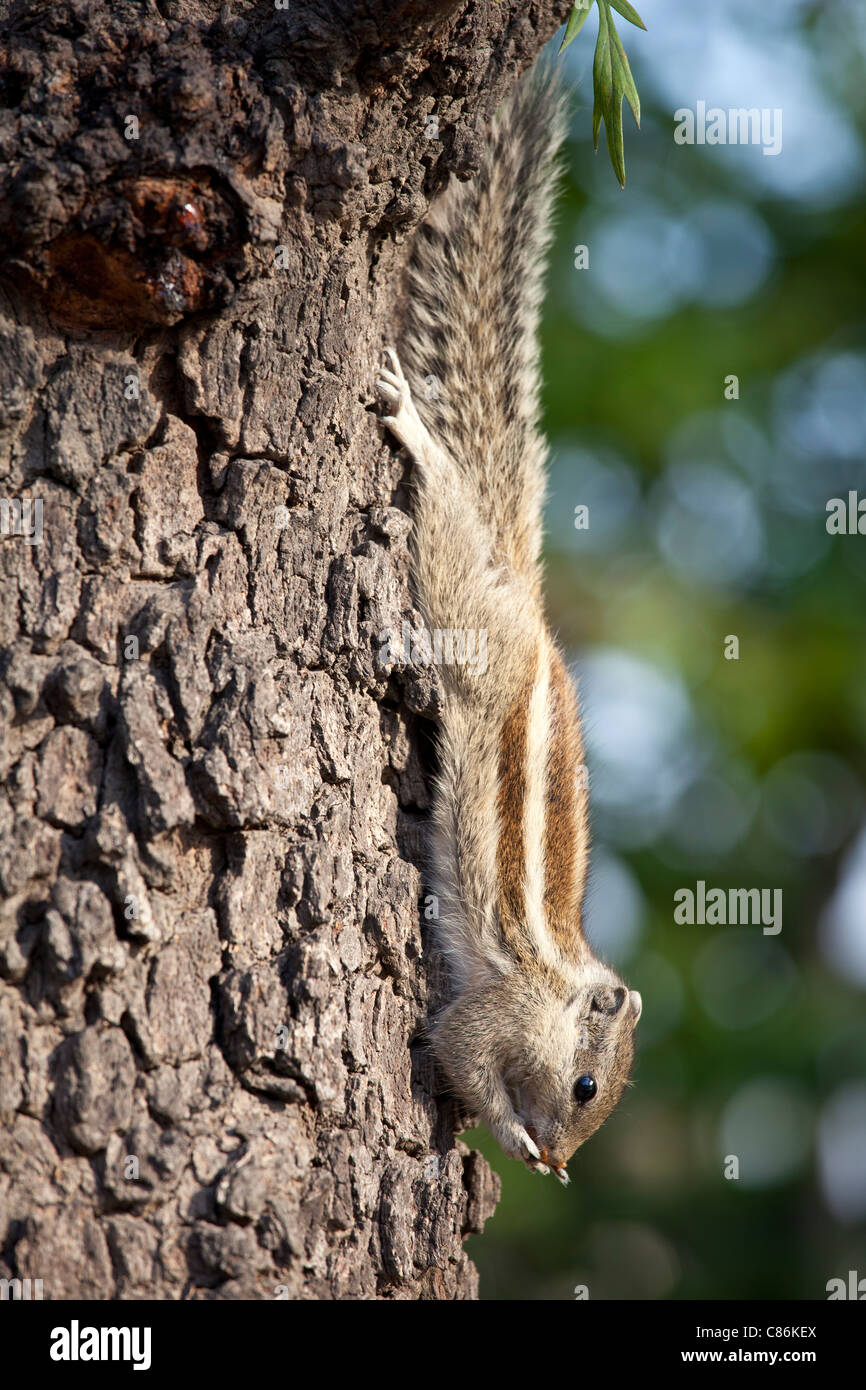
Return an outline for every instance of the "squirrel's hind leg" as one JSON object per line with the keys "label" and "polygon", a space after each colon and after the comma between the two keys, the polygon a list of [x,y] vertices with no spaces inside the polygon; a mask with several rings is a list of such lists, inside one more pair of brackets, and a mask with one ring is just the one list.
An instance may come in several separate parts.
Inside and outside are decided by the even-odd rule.
{"label": "squirrel's hind leg", "polygon": [[382,423],[386,425],[402,445],[408,449],[417,463],[422,467],[431,468],[441,461],[441,453],[417,412],[408,383],[403,373],[396,350],[389,347],[384,349],[384,354],[389,363],[389,367],[380,367],[376,385],[379,393],[391,406],[394,413],[381,417]]}
{"label": "squirrel's hind leg", "polygon": [[514,586],[507,571],[494,559],[492,538],[481,507],[473,476],[461,470],[420,418],[394,348],[384,349],[388,365],[380,368],[376,384],[379,394],[388,404],[391,412],[381,420],[412,455],[416,464],[413,538],[415,578],[426,619],[433,629],[483,632],[497,650],[514,650],[522,635],[533,641],[536,623],[528,608],[528,592],[522,583]]}

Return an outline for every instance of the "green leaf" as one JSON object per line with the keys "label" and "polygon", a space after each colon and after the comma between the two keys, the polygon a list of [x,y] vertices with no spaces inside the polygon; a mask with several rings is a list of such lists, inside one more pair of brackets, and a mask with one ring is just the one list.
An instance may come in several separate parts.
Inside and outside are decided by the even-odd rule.
{"label": "green leaf", "polygon": [[616,80],[619,69],[618,56],[616,48],[617,37],[606,0],[599,0],[599,32],[593,67],[594,97],[593,124],[594,148],[598,149],[598,137],[602,120],[604,120],[607,145],[613,169],[621,186],[625,184],[624,145],[622,121],[622,88]]}
{"label": "green leaf", "polygon": [[576,0],[569,15],[564,36],[559,50],[560,54],[573,40],[581,30],[588,17],[592,7],[593,0]]}
{"label": "green leaf", "polygon": [[612,42],[612,61],[614,77],[614,95],[621,91],[628,102],[638,128],[640,127],[640,104],[639,97],[623,45],[611,20],[610,26]]}
{"label": "green leaf", "polygon": [[593,82],[594,96],[593,119],[593,135],[594,147],[597,152],[600,127],[603,118],[607,121],[613,89],[612,71],[610,61],[610,49],[608,17],[603,0],[599,2],[599,29],[593,64]]}
{"label": "green leaf", "polygon": [[628,3],[628,0],[608,0],[613,8],[631,23],[646,31],[646,26],[637,12],[632,5]]}
{"label": "green leaf", "polygon": [[638,127],[640,122],[640,101],[626,54],[616,29],[610,10],[614,0],[597,0],[599,11],[599,32],[593,68],[594,102],[593,117],[593,134],[594,146],[597,151],[601,121],[604,121],[609,154],[614,171],[621,186],[625,187],[625,170],[622,101],[627,99]]}
{"label": "green leaf", "polygon": [[[603,120],[612,167],[621,186],[625,187],[625,169],[622,102],[627,100],[637,125],[640,126],[640,100],[625,51],[616,29],[611,8],[642,29],[646,27],[629,0],[596,0],[599,14],[599,28],[593,64],[593,106],[592,127],[594,148],[597,152],[601,125]],[[581,30],[588,16],[592,0],[574,0],[559,52],[566,48]]]}

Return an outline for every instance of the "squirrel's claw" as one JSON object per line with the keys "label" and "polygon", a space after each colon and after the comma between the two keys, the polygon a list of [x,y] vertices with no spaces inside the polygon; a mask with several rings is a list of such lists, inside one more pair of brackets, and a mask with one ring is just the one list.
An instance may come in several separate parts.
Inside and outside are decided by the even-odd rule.
{"label": "squirrel's claw", "polygon": [[494,1136],[505,1154],[510,1158],[533,1165],[541,1160],[541,1155],[537,1146],[517,1116],[512,1113],[497,1119],[487,1116],[488,1123]]}
{"label": "squirrel's claw", "polygon": [[383,349],[383,353],[387,360],[391,371],[399,381],[405,383],[405,378],[400,364],[398,355],[395,348],[388,346]]}
{"label": "squirrel's claw", "polygon": [[525,1128],[521,1128],[518,1132],[519,1141],[523,1147],[527,1152],[528,1156],[537,1161],[541,1159],[541,1155],[537,1146]]}
{"label": "squirrel's claw", "polygon": [[376,386],[380,394],[395,402],[408,403],[410,396],[409,387],[399,361],[396,351],[389,347],[382,351],[387,365],[379,366]]}
{"label": "squirrel's claw", "polygon": [[379,393],[394,401],[405,399],[408,395],[408,385],[402,377],[385,367],[380,367],[376,383]]}

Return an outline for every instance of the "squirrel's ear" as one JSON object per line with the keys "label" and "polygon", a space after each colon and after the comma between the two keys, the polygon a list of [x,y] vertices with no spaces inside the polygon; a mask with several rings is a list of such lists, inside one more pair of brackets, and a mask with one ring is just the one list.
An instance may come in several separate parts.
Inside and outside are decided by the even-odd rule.
{"label": "squirrel's ear", "polygon": [[632,1009],[634,1016],[634,1023],[636,1024],[641,1016],[642,1008],[642,997],[638,991],[632,990],[630,993],[630,1000]]}

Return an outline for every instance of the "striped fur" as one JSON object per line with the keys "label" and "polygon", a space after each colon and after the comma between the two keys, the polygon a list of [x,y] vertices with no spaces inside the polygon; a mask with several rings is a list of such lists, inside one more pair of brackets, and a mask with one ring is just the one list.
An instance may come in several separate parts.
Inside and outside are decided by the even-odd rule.
{"label": "striped fur", "polygon": [[[384,421],[416,460],[412,566],[420,605],[429,628],[487,632],[488,665],[483,675],[446,665],[441,672],[445,688],[433,822],[433,857],[440,912],[438,938],[453,980],[454,999],[431,1030],[438,1060],[464,1104],[487,1121],[507,1153],[563,1177],[565,1161],[613,1108],[627,1080],[640,1001],[593,953],[580,927],[589,846],[582,743],[575,690],[547,627],[541,603],[540,543],[546,448],[539,430],[537,326],[557,153],[564,129],[563,100],[551,78],[534,78],[519,87],[497,119],[476,181],[449,188],[417,243],[410,274],[410,303],[401,352],[406,377],[393,350],[377,384],[392,411]],[[598,1083],[592,1102],[580,1105],[574,1097],[575,1080],[588,1074]]]}

